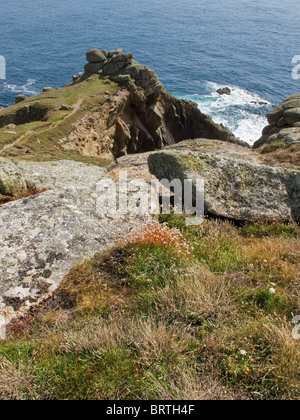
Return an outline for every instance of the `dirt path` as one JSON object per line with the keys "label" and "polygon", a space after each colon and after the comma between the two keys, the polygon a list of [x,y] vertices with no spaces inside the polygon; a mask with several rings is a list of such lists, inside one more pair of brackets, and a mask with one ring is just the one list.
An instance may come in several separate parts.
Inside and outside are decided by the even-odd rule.
{"label": "dirt path", "polygon": [[61,120],[57,122],[51,124],[49,128],[53,128],[56,127],[66,120],[72,117],[80,108],[83,102],[83,99],[79,99],[73,106],[73,109],[71,113],[67,115]]}
{"label": "dirt path", "polygon": [[[61,123],[70,118],[79,110],[83,102],[83,99],[79,99],[73,106],[73,109],[71,113],[67,115],[61,120],[57,122],[53,123],[49,126],[49,129],[59,126]],[[12,148],[16,145],[20,143],[22,139],[23,139],[27,136],[35,133],[38,131],[28,130],[27,132],[19,137],[11,143],[5,145],[0,151],[0,155],[6,151],[8,149]]]}

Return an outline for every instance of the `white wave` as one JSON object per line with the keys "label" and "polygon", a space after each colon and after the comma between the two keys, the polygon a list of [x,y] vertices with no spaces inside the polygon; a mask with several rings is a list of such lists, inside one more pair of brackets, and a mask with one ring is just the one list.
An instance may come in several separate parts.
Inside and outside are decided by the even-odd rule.
{"label": "white wave", "polygon": [[[217,123],[222,124],[229,128],[239,138],[251,144],[253,144],[261,135],[263,128],[268,124],[266,116],[271,107],[271,102],[261,97],[257,94],[236,86],[230,85],[225,86],[212,82],[207,81],[204,85],[205,94],[197,94],[185,96],[181,95],[182,98],[191,100],[198,103],[200,110],[211,117]],[[230,95],[218,95],[217,89],[228,87],[232,90]]]}
{"label": "white wave", "polygon": [[26,83],[23,85],[19,86],[14,84],[4,83],[3,84],[4,90],[10,91],[14,93],[21,94],[29,95],[30,96],[37,95],[39,92],[32,87],[36,82],[36,80],[34,79],[27,79]]}

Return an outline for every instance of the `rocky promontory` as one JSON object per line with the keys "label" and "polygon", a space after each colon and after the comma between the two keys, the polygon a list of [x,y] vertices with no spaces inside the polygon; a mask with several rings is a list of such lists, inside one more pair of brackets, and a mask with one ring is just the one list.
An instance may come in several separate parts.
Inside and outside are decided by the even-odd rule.
{"label": "rocky promontory", "polygon": [[85,161],[91,163],[90,158],[112,160],[123,155],[151,151],[187,139],[200,137],[213,138],[248,146],[235,137],[229,129],[213,122],[211,118],[202,114],[196,103],[176,99],[165,90],[154,71],[136,62],[131,53],[123,53],[121,49],[108,52],[101,50],[90,50],[86,55],[88,63],[85,67],[85,72],[73,77],[73,82],[60,89],[44,88],[43,93],[33,98],[23,98],[14,105],[0,111],[0,152],[2,156],[9,156],[18,160],[22,159],[45,160],[70,158],[82,161],[86,157]]}

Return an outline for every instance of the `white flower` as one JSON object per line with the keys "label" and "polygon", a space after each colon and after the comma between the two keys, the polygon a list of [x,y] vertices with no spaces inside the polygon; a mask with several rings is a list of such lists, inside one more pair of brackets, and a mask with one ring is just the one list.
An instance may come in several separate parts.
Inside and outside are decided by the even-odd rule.
{"label": "white flower", "polygon": [[242,356],[246,356],[247,354],[248,353],[244,350],[241,350],[240,353]]}
{"label": "white flower", "polygon": [[276,290],[274,288],[270,288],[269,291],[269,293],[274,294],[276,294]]}

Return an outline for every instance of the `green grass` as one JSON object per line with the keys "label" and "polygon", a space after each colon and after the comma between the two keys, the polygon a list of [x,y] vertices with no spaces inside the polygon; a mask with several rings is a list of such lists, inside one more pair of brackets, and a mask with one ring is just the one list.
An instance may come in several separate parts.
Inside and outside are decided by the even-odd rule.
{"label": "green grass", "polygon": [[280,223],[272,223],[263,222],[255,224],[248,224],[243,227],[242,232],[245,236],[253,236],[258,238],[278,236],[290,237],[294,237],[296,238],[300,236],[300,229],[298,225],[294,222],[290,222],[289,224],[285,223],[286,224]]}

